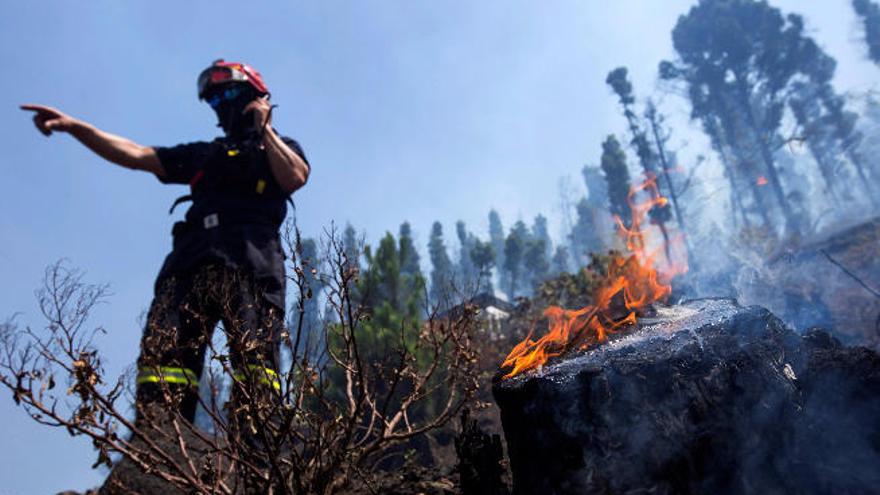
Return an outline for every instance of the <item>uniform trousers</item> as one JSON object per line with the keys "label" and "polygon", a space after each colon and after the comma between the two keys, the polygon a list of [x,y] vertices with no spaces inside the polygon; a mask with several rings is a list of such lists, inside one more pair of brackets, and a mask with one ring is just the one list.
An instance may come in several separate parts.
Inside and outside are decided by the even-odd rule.
{"label": "uniform trousers", "polygon": [[[223,368],[231,372],[234,384],[248,383],[279,392],[281,385],[278,374],[279,340],[284,327],[284,310],[269,302],[263,296],[264,291],[249,271],[227,266],[220,261],[202,263],[191,269],[164,276],[156,283],[155,297],[151,304],[141,342],[137,381],[137,409],[139,419],[149,405],[171,401],[163,407],[176,407],[184,418],[193,421],[199,400],[199,387],[202,377],[206,351],[216,326],[221,322],[230,349],[217,349],[217,354],[228,355]],[[237,396],[233,386],[232,401]]]}

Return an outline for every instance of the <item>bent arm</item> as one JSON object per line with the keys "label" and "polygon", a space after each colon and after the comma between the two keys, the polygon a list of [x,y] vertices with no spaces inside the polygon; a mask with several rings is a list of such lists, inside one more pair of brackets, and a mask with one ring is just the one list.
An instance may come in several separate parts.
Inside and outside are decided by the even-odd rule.
{"label": "bent arm", "polygon": [[287,194],[292,193],[303,186],[307,181],[310,170],[309,166],[304,159],[286,144],[271,127],[267,125],[263,141],[273,175],[283,191]]}

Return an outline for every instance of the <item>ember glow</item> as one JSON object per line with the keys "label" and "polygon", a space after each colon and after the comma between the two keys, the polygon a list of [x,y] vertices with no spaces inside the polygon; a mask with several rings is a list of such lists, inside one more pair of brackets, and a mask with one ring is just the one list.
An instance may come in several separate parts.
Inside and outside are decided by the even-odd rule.
{"label": "ember glow", "polygon": [[[671,294],[671,278],[687,271],[686,255],[682,236],[671,237],[668,242],[652,243],[649,234],[658,228],[642,224],[652,208],[665,206],[668,200],[658,193],[655,177],[649,177],[643,184],[630,190],[628,200],[632,213],[632,224],[628,229],[620,218],[616,218],[619,233],[625,243],[628,254],[613,258],[605,279],[593,297],[594,304],[573,311],[552,305],[543,312],[548,321],[548,332],[534,341],[532,333],[514,347],[502,364],[502,369],[510,369],[503,379],[540,367],[550,359],[573,350],[586,349],[606,341],[610,335],[635,327],[638,313],[657,301],[663,301]],[[648,196],[647,200],[637,204],[637,196]]]}
{"label": "ember glow", "polygon": [[760,186],[764,186],[768,184],[768,181],[765,176],[761,175],[763,176],[759,176],[756,182],[757,185]]}

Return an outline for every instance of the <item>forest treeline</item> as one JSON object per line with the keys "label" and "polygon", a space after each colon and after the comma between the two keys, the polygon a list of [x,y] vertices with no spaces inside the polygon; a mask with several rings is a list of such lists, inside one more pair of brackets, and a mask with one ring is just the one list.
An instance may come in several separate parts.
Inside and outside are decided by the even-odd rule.
{"label": "forest treeline", "polygon": [[[624,135],[609,134],[596,148],[598,153],[580,170],[586,194],[578,198],[563,198],[562,238],[554,240],[548,230],[548,219],[540,213],[530,220],[504,221],[496,210],[487,213],[488,232],[477,232],[460,220],[451,233],[435,221],[423,250],[429,258],[423,264],[409,222],[403,222],[395,235],[389,232],[375,246],[363,245],[363,235],[352,225],[345,226],[344,239],[352,261],[367,275],[361,285],[367,305],[378,307],[387,323],[398,317],[417,317],[425,313],[425,302],[443,308],[452,305],[451,291],[461,295],[491,293],[510,300],[531,295],[542,281],[588,265],[592,254],[614,248],[615,215],[625,225],[631,220],[627,196],[632,186],[650,177],[657,181],[656,192],[670,201],[649,211],[650,222],[665,234],[684,233],[689,243],[700,237],[699,227],[706,223],[708,190],[695,173],[699,167],[721,166],[726,184],[725,218],[712,220],[728,233],[755,232],[784,242],[806,238],[837,218],[878,209],[880,198],[874,185],[880,177],[880,166],[870,158],[880,151],[880,100],[872,94],[844,94],[832,85],[837,63],[810,34],[803,17],[795,13],[785,14],[763,0],[702,0],[679,18],[671,34],[676,57],[658,63],[659,90],[682,96],[689,104],[691,120],[701,128],[710,146],[691,163],[682,162],[670,144],[673,133],[666,116],[649,93],[639,93],[630,80],[626,66],[611,70],[604,78],[627,124]],[[862,28],[861,47],[867,59],[880,66],[880,6],[871,0],[851,0]],[[320,257],[315,240],[306,240],[307,256]],[[313,305],[309,319],[317,324],[319,308]],[[321,291],[321,280],[313,279],[315,293]]]}

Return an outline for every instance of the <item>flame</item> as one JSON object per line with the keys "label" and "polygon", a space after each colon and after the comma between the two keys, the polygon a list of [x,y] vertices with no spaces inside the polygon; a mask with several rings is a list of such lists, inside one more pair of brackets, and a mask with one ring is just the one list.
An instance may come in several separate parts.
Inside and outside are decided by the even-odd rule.
{"label": "flame", "polygon": [[768,184],[768,181],[765,176],[761,175],[761,177],[760,175],[756,181],[756,184],[759,186],[764,186]]}
{"label": "flame", "polygon": [[[632,214],[632,224],[628,229],[619,217],[615,217],[619,233],[625,242],[628,255],[615,257],[611,263],[607,275],[594,294],[594,304],[575,310],[569,310],[556,306],[547,307],[542,314],[548,319],[548,332],[534,341],[532,332],[513,348],[502,364],[502,369],[511,369],[503,378],[509,378],[523,372],[541,367],[550,359],[576,349],[585,349],[606,341],[609,335],[631,328],[636,324],[639,311],[656,301],[665,300],[671,293],[671,278],[687,271],[686,255],[682,236],[671,238],[668,245],[651,246],[642,224],[651,208],[665,206],[668,200],[659,194],[655,176],[650,176],[641,184],[630,189],[628,201]],[[671,253],[661,270],[654,267],[656,258],[659,253]],[[635,196],[643,191],[648,192],[649,199],[641,203],[635,203]]]}

